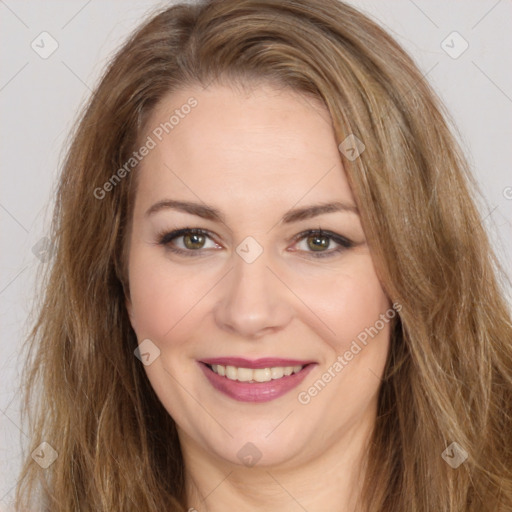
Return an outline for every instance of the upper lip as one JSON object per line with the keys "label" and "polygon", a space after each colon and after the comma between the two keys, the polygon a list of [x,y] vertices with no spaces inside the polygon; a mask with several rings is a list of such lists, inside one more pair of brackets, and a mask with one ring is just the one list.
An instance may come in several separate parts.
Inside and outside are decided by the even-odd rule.
{"label": "upper lip", "polygon": [[232,366],[236,367],[258,369],[274,367],[300,366],[304,366],[315,361],[298,360],[294,359],[272,358],[268,357],[254,360],[238,357],[218,357],[214,358],[203,359],[200,361],[208,365],[215,365]]}

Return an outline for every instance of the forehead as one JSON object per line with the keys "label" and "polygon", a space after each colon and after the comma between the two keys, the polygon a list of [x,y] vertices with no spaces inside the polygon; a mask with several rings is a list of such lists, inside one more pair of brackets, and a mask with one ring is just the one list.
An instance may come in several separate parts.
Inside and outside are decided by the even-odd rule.
{"label": "forehead", "polygon": [[216,85],[208,88],[192,87],[174,92],[162,100],[149,118],[143,138],[151,137],[156,144],[139,166],[139,191],[145,201],[158,201],[164,195],[194,197],[224,207],[227,200],[239,208],[278,204],[287,198],[286,207],[307,195],[308,200],[342,200],[353,203],[353,198],[342,166],[329,113],[320,101],[290,90],[263,85],[240,89],[227,85]]}

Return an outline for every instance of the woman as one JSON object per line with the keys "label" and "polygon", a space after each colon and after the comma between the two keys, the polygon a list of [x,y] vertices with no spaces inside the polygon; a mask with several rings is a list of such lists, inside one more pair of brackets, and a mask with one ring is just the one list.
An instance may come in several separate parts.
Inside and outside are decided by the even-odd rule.
{"label": "woman", "polygon": [[385,32],[354,9],[336,0],[225,0],[169,7],[143,25],[116,56],[95,92],[76,131],[61,177],[54,222],[55,255],[46,285],[44,303],[31,339],[32,356],[27,367],[27,409],[40,384],[39,411],[33,411],[32,445],[17,493],[19,507],[27,507],[31,496],[45,510],[170,510],[447,511],[506,511],[512,508],[512,359],[510,315],[498,282],[498,268],[474,203],[474,182],[442,116],[440,104],[411,60]]}

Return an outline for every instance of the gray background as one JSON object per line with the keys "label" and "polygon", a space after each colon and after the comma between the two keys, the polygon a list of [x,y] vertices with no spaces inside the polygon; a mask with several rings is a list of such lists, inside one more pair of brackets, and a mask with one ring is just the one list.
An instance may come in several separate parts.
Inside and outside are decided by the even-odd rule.
{"label": "gray background", "polygon": [[[19,417],[18,378],[21,364],[20,351],[23,338],[27,331],[27,319],[35,293],[35,281],[42,252],[34,253],[33,249],[45,236],[48,225],[52,193],[64,151],[64,144],[78,112],[93,88],[110,55],[146,15],[163,3],[151,1],[28,1],[0,0],[0,146],[1,156],[0,210],[1,240],[0,308],[1,322],[0,356],[0,510],[8,510],[20,465],[21,442],[36,446],[41,440],[28,440]],[[510,65],[512,4],[510,0],[449,1],[405,0],[384,1],[352,0],[352,4],[368,14],[387,29],[409,51],[447,106],[458,130],[458,135],[485,197],[481,215],[508,275],[512,277],[512,239],[511,235],[512,201],[511,145],[512,137],[512,69]],[[48,52],[53,44],[59,44],[55,52],[43,59],[32,47],[32,43],[40,53]],[[469,45],[465,52],[454,58],[466,44],[457,36],[449,36],[456,30]],[[40,36],[47,31],[56,43],[47,36]]]}

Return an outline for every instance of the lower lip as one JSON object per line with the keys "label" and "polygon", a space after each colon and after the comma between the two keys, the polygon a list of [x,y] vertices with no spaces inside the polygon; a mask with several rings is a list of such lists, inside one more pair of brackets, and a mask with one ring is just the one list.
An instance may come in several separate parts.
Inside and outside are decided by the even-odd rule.
{"label": "lower lip", "polygon": [[261,383],[251,383],[232,380],[219,375],[209,368],[205,363],[199,362],[200,367],[209,381],[215,389],[236,400],[244,402],[267,402],[280,397],[299,385],[316,364],[308,364],[299,372],[277,379]]}

